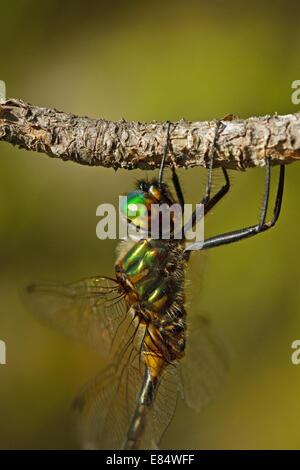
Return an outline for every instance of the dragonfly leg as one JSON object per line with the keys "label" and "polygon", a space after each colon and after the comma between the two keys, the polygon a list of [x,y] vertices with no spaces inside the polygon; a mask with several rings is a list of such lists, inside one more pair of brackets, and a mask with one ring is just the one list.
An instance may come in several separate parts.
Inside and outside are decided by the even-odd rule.
{"label": "dragonfly leg", "polygon": [[[217,139],[225,127],[222,121],[218,119],[216,126],[215,135],[212,144],[210,152],[210,159],[208,180],[206,189],[206,193],[201,202],[204,206],[204,216],[226,195],[230,188],[230,182],[228,174],[225,168],[222,168],[223,174],[225,179],[225,183],[217,193],[211,198],[210,198],[212,183],[212,174],[215,152],[215,150]],[[194,226],[197,221],[197,209],[193,213],[191,218],[187,225],[190,226]]]}
{"label": "dragonfly leg", "polygon": [[223,130],[225,126],[221,120],[217,120],[214,138],[210,149],[209,160],[209,169],[208,180],[206,188],[206,192],[201,202],[204,206],[207,204],[210,199],[210,195],[212,186],[212,176],[214,160],[215,155],[216,143],[218,138],[220,134]]}
{"label": "dragonfly leg", "polygon": [[184,208],[184,198],[180,183],[174,166],[172,166],[172,179],[173,185],[175,189],[177,197],[182,209],[183,212]]}
{"label": "dragonfly leg", "polygon": [[[172,166],[172,180],[175,190],[178,199],[181,206],[182,210],[184,210],[184,199],[183,194],[179,180],[174,166]],[[160,186],[162,184],[163,168],[164,168],[165,160],[168,148],[169,142],[169,135],[171,122],[167,121],[167,134],[162,161],[161,163],[158,181]]]}
{"label": "dragonfly leg", "polygon": [[160,168],[159,174],[158,181],[159,186],[161,186],[163,182],[162,177],[163,179],[163,172],[165,163],[166,155],[168,150],[169,140],[169,134],[171,122],[167,121],[167,130],[166,143],[165,143],[163,155],[161,163]]}
{"label": "dragonfly leg", "polygon": [[267,230],[274,226],[278,219],[281,209],[284,185],[284,180],[285,170],[284,165],[281,165],[277,193],[274,210],[273,218],[267,222],[265,220],[268,206],[270,183],[270,158],[266,157],[266,180],[264,196],[259,223],[256,225],[230,232],[215,236],[206,240],[203,242],[196,242],[188,246],[187,251],[195,250],[206,249],[236,242],[250,237]]}
{"label": "dragonfly leg", "polygon": [[222,168],[223,174],[225,179],[225,183],[217,193],[210,199],[207,202],[204,206],[204,214],[206,215],[217,203],[218,202],[226,195],[230,188],[230,182],[228,174],[225,168]]}

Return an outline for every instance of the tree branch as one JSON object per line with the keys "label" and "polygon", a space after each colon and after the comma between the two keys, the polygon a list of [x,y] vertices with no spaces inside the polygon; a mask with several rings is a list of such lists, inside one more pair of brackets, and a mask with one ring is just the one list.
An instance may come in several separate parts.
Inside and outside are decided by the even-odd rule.
{"label": "tree branch", "polygon": [[[151,122],[147,123],[118,121],[112,122],[101,119],[95,120],[64,113],[53,109],[37,107],[16,99],[0,101],[0,139],[25,149],[45,153],[50,156],[87,165],[132,169],[153,169],[159,167],[166,139],[166,123]],[[225,127],[218,139],[216,152],[215,165],[231,169],[244,169],[250,167],[263,166],[265,157],[269,154],[273,164],[289,163],[300,158],[300,112],[294,114],[257,117],[253,117],[244,120],[240,119],[224,120]],[[214,135],[216,122],[189,122],[181,120],[171,125],[167,163],[173,162],[178,167],[207,166],[209,151]]]}

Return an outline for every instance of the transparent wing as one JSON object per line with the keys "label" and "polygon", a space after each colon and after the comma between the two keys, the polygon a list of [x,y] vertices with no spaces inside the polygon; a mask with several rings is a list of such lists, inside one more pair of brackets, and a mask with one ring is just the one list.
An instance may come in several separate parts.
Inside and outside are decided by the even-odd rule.
{"label": "transparent wing", "polygon": [[103,277],[91,277],[72,283],[43,283],[30,285],[24,293],[23,300],[30,310],[48,324],[74,339],[92,347],[102,354],[108,354],[110,350],[119,325],[125,320],[128,308],[124,299],[124,295],[118,283],[114,279]]}
{"label": "transparent wing", "polygon": [[121,449],[125,441],[128,422],[125,410],[125,400],[126,396],[124,386],[119,385],[120,380],[115,365],[111,365],[98,376],[89,384],[86,387],[74,402],[73,406],[76,416],[76,423],[82,446],[85,449]]}
{"label": "transparent wing", "polygon": [[188,406],[199,411],[210,402],[215,400],[220,389],[229,366],[229,358],[228,349],[216,334],[212,328],[209,320],[202,316],[194,319],[194,323],[188,329],[186,351],[185,356],[178,366],[180,373],[182,388],[182,394]]}
{"label": "transparent wing", "polygon": [[[122,449],[126,441],[128,430],[136,408],[140,391],[144,380],[145,365],[139,354],[140,348],[136,344],[124,352],[124,347],[119,359],[122,355],[122,361],[117,361],[89,383],[74,403],[78,431],[84,448],[95,449]],[[147,415],[144,431],[139,444],[139,449],[157,449],[158,444],[174,413],[178,394],[176,370],[171,367],[171,371],[167,369],[160,383],[154,402]],[[122,344],[133,344],[128,339]],[[138,335],[135,329],[135,340]]]}
{"label": "transparent wing", "polygon": [[[176,366],[171,364],[166,369],[161,380],[149,418],[149,422],[147,422],[143,445],[142,449],[158,449],[159,442],[167,429],[175,413],[177,402],[179,388],[179,384]],[[147,447],[149,442],[152,447]]]}
{"label": "transparent wing", "polygon": [[84,449],[122,449],[125,443],[128,430],[137,402],[139,390],[142,384],[142,377],[139,371],[130,364],[124,374],[120,375],[117,370],[117,366],[111,365],[86,387],[86,388],[74,402],[74,410],[76,414],[77,428]]}

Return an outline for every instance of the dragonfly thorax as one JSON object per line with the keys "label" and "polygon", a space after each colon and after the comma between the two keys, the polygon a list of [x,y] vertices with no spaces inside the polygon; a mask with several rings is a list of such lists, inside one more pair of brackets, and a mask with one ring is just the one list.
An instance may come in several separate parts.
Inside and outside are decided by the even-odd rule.
{"label": "dragonfly thorax", "polygon": [[[169,343],[167,337],[176,337],[176,345],[170,345],[170,355],[173,359],[183,353],[185,338],[185,315],[183,287],[184,283],[185,262],[182,256],[183,248],[179,241],[172,241],[147,239],[125,246],[115,266],[116,277],[126,294],[126,301],[142,321],[149,325],[153,325],[164,338],[165,344]],[[178,333],[178,338],[174,333],[175,329]]]}
{"label": "dragonfly thorax", "polygon": [[125,290],[129,289],[134,291],[135,297],[139,302],[155,311],[164,311],[173,301],[177,294],[183,287],[185,263],[182,256],[183,248],[179,241],[171,240],[164,240],[142,239],[135,243],[127,243],[115,266],[117,279],[124,285]]}

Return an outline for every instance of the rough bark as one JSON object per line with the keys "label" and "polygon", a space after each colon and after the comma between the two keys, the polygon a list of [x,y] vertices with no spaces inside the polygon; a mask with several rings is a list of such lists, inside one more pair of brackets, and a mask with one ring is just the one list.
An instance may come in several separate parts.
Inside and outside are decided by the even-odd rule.
{"label": "rough bark", "polygon": [[[159,167],[166,139],[167,124],[156,122],[145,123],[141,122],[127,122],[123,120],[112,122],[101,119],[96,120],[77,116],[51,109],[34,106],[17,99],[0,101],[0,139],[25,149],[44,153],[49,156],[71,161],[85,165],[132,169],[153,169]],[[216,153],[215,166],[222,166],[229,169],[244,169],[250,167],[263,166],[267,155],[271,157],[272,164],[289,163],[300,158],[300,112],[293,114],[256,117],[245,119],[228,118],[223,121],[225,126],[218,139]],[[172,123],[170,130],[169,149],[167,156],[167,164],[173,163],[178,167],[207,166],[210,146],[214,136],[216,121],[194,122],[182,120]]]}

